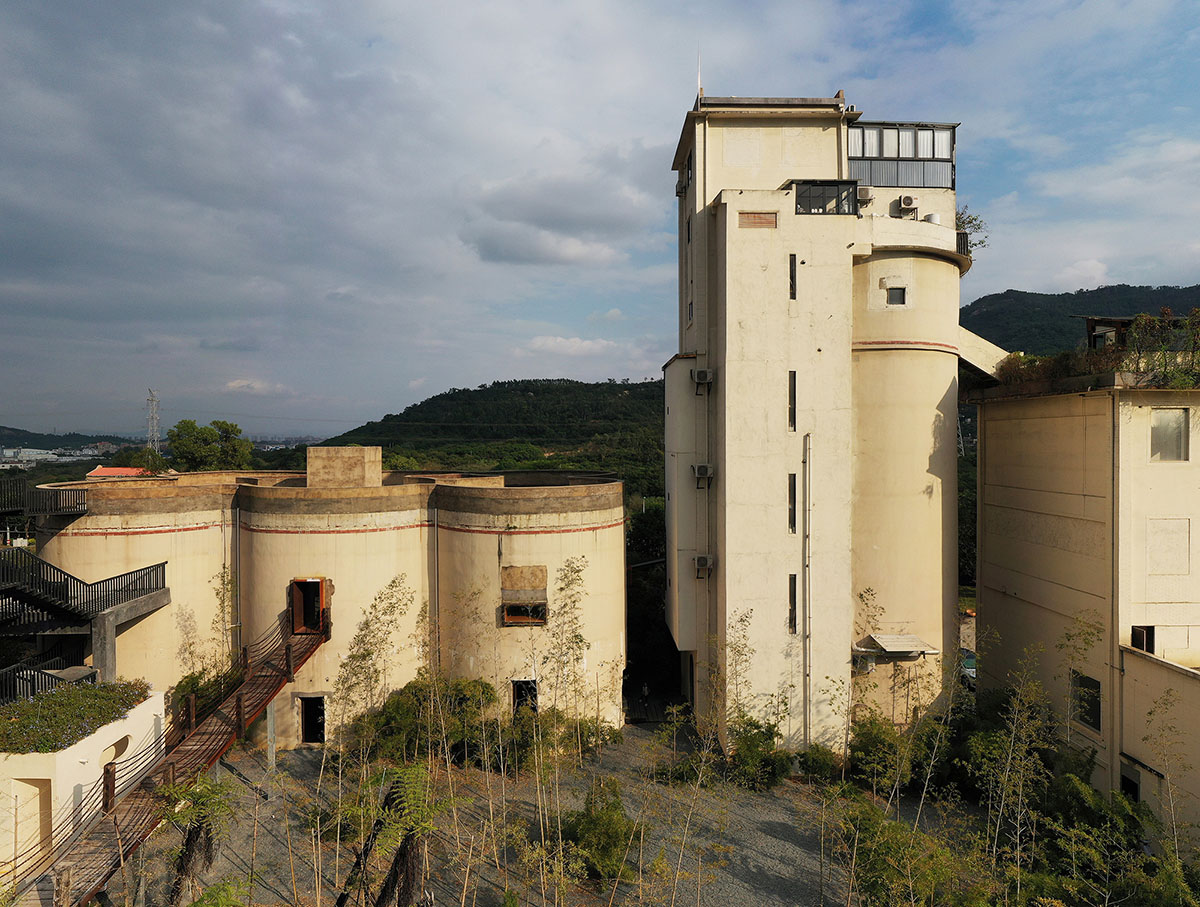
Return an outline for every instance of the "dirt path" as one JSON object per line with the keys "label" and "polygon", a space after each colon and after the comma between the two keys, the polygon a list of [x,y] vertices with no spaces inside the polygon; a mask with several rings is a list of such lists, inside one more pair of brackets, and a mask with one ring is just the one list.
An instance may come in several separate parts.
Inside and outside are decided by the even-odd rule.
{"label": "dirt path", "polygon": [[[722,786],[706,789],[693,801],[691,789],[666,787],[644,779],[653,734],[649,727],[627,725],[622,743],[606,747],[600,758],[559,776],[559,797],[563,810],[579,808],[591,777],[598,773],[618,779],[628,814],[648,824],[645,836],[633,842],[633,856],[641,855],[641,881],[620,884],[614,896],[612,886],[574,890],[560,904],[673,903],[680,905],[819,905],[818,825],[806,786],[791,781],[769,794]],[[321,872],[314,872],[314,844],[307,817],[333,788],[326,776],[320,799],[316,794],[322,759],[319,749],[280,753],[278,773],[269,775],[262,752],[237,748],[226,757],[239,776],[238,819],[211,870],[202,875],[206,885],[231,876],[247,879],[254,861],[253,904],[332,905],[355,854],[347,844],[338,855],[330,842],[317,847]],[[500,905],[505,884],[520,894],[522,904],[543,904],[540,881],[523,875],[514,855],[489,831],[504,824],[535,827],[536,791],[529,775],[505,782],[502,803],[499,777],[471,769],[454,771],[454,808],[443,811],[429,849],[429,887],[437,904]],[[143,850],[140,859],[147,881],[146,904],[163,904],[170,851],[179,845],[178,833],[161,831]],[[110,890],[115,904],[122,904],[121,879],[117,878]],[[213,773],[235,777],[219,764]],[[825,900],[837,897],[826,882]]]}

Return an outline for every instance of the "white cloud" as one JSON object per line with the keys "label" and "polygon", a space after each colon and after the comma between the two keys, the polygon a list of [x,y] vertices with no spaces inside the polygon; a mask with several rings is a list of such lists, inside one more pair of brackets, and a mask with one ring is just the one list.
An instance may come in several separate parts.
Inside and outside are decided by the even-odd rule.
{"label": "white cloud", "polygon": [[268,382],[256,379],[241,378],[227,381],[223,388],[227,391],[258,396],[271,396],[291,393],[290,389],[281,384]]}
{"label": "white cloud", "polygon": [[428,379],[424,376],[419,378],[413,379],[407,382],[407,389],[414,390],[421,388],[426,384]]}
{"label": "white cloud", "polygon": [[595,311],[588,315],[588,321],[618,322],[624,320],[624,314],[620,308],[614,307],[604,311]]}
{"label": "white cloud", "polygon": [[572,357],[586,356],[591,357],[610,354],[620,349],[620,344],[610,340],[600,339],[585,340],[579,337],[539,336],[531,339],[526,348],[529,353],[548,353]]}

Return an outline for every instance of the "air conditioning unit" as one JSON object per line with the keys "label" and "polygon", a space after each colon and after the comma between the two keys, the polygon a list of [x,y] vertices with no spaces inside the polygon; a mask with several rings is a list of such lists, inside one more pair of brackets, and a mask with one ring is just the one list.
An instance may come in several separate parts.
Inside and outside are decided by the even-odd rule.
{"label": "air conditioning unit", "polygon": [[859,185],[857,188],[857,200],[860,202],[870,202],[874,197],[874,188],[870,186]]}
{"label": "air conditioning unit", "polygon": [[712,384],[715,376],[715,369],[695,369],[691,370],[691,376],[693,381],[698,384]]}
{"label": "air conditioning unit", "polygon": [[696,555],[694,559],[698,578],[704,578],[715,566],[715,557],[710,555]]}
{"label": "air conditioning unit", "polygon": [[715,468],[712,464],[703,463],[699,464],[694,464],[692,468],[696,479],[707,479],[711,480],[715,475]]}
{"label": "air conditioning unit", "polygon": [[677,197],[682,197],[686,194],[687,190],[687,184],[681,179],[677,184],[675,189],[675,193]]}
{"label": "air conditioning unit", "polygon": [[918,208],[918,197],[913,195],[901,195],[899,199],[899,207],[902,209],[912,210]]}

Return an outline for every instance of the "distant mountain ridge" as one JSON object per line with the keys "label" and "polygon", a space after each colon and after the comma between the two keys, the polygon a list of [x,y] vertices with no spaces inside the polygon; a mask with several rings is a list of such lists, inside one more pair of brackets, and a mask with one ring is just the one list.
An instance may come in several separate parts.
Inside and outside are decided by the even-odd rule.
{"label": "distant mountain ridge", "polygon": [[1111,285],[1094,289],[1056,294],[1035,293],[1010,289],[981,297],[960,310],[960,325],[1007,350],[1036,354],[1049,354],[1077,348],[1084,340],[1084,324],[1072,315],[1130,316],[1145,312],[1157,315],[1163,307],[1169,307],[1177,314],[1187,314],[1192,308],[1200,307],[1200,285],[1187,287]]}

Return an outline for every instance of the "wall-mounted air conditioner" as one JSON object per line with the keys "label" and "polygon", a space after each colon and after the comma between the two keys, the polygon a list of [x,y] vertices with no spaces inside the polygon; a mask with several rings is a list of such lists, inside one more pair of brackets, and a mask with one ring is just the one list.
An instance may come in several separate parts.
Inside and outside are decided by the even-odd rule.
{"label": "wall-mounted air conditioner", "polygon": [[869,202],[874,199],[874,188],[870,186],[860,185],[857,188],[857,199],[860,203]]}
{"label": "wall-mounted air conditioner", "polygon": [[908,210],[917,209],[919,202],[918,197],[913,195],[901,195],[899,198],[899,207],[903,210]]}
{"label": "wall-mounted air conditioner", "polygon": [[703,385],[712,384],[715,376],[715,369],[702,368],[690,370],[692,379],[695,383]]}
{"label": "wall-mounted air conditioner", "polygon": [[697,574],[697,578],[705,578],[715,566],[715,557],[710,555],[695,555],[694,560]]}
{"label": "wall-mounted air conditioner", "polygon": [[702,463],[700,464],[694,464],[692,468],[696,478],[701,479],[712,479],[715,474],[715,469],[712,464]]}

